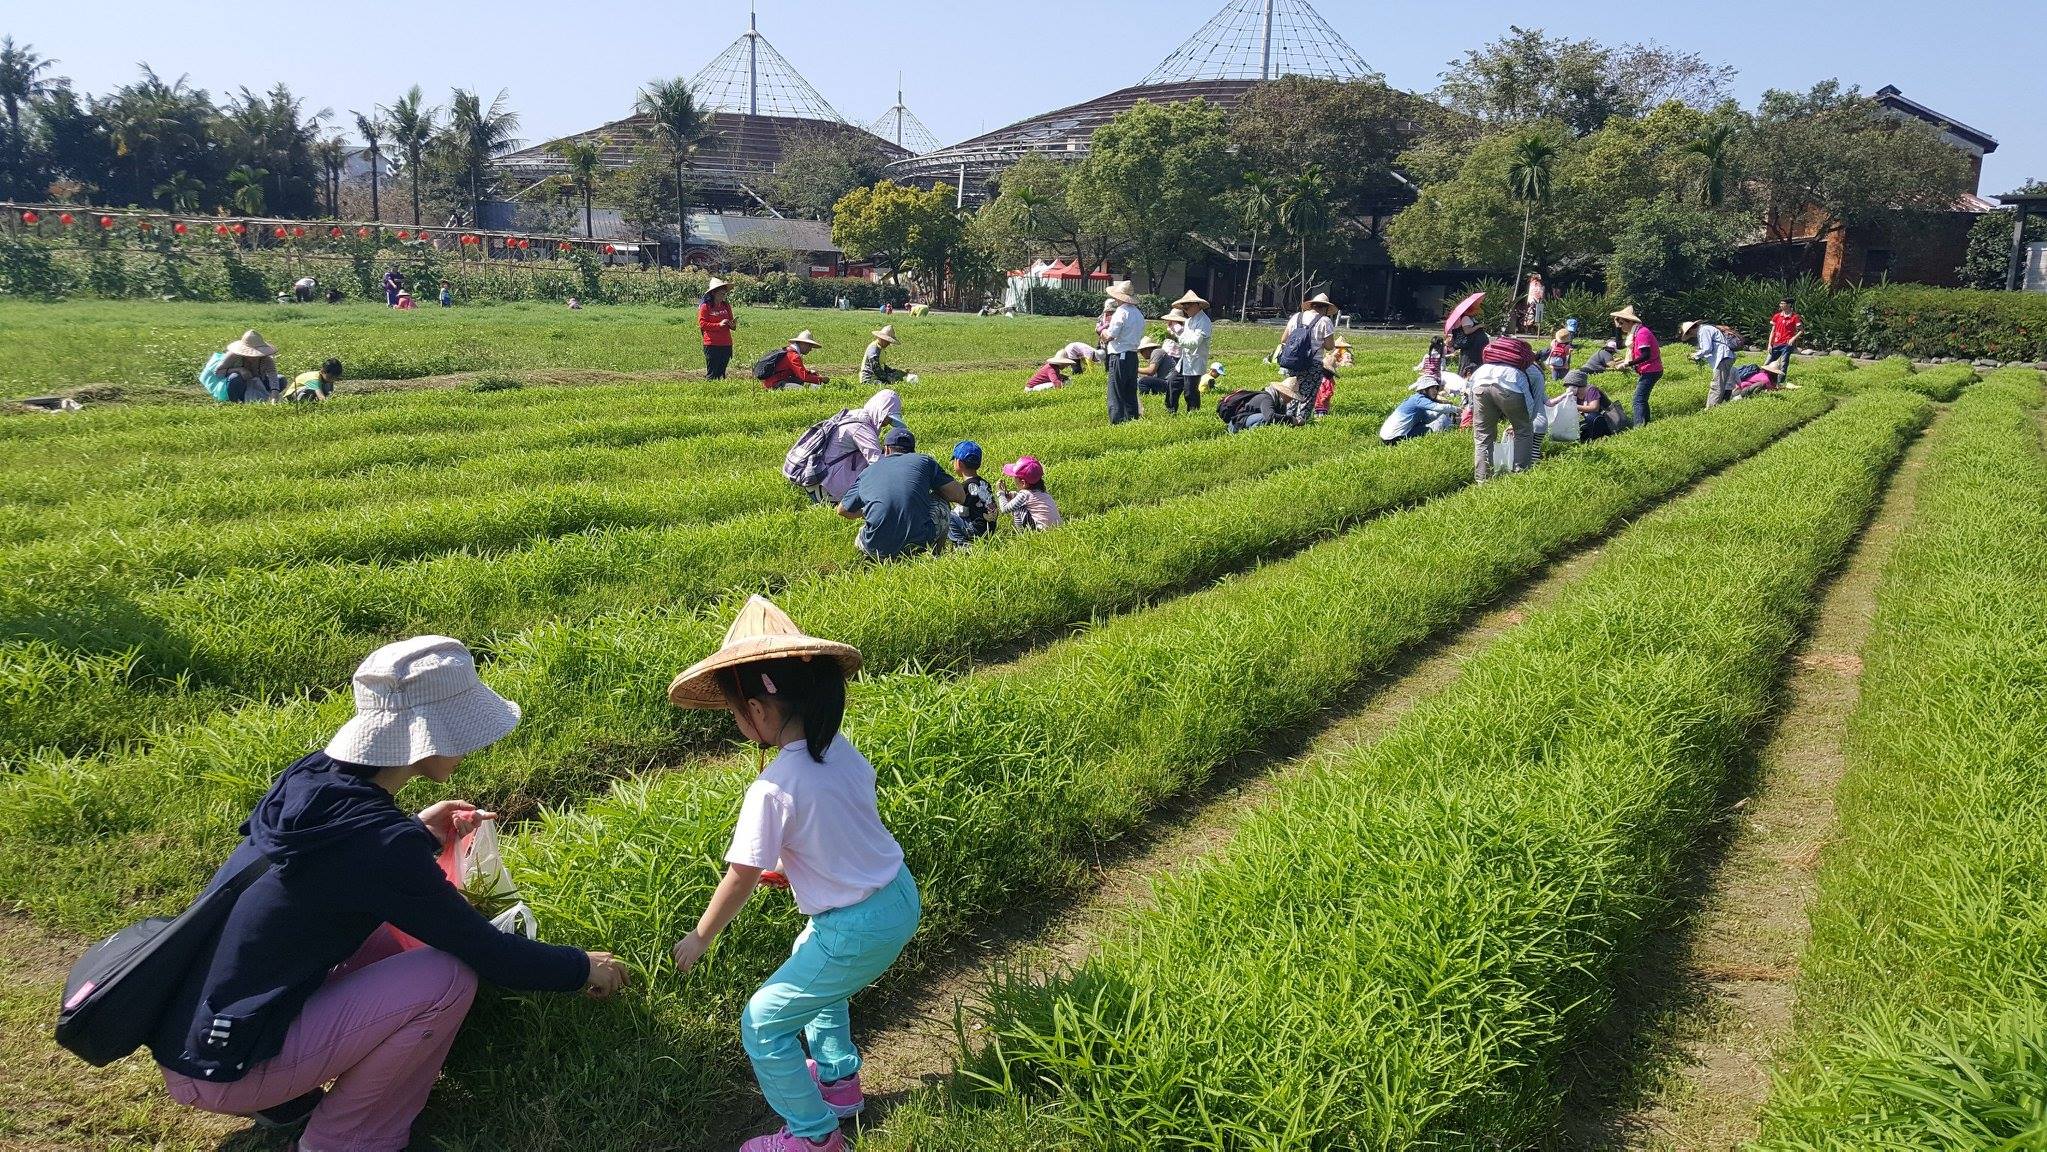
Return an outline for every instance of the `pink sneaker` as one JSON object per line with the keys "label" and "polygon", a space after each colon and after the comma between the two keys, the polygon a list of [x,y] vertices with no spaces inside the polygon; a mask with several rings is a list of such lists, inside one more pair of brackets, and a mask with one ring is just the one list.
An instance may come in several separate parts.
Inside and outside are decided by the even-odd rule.
{"label": "pink sneaker", "polygon": [[825,1085],[820,1078],[818,1065],[813,1059],[806,1062],[812,1079],[818,1083],[826,1106],[841,1120],[860,1114],[864,1108],[864,1096],[857,1073],[834,1085]]}
{"label": "pink sneaker", "polygon": [[815,1144],[790,1132],[785,1126],[776,1133],[765,1135],[749,1140],[741,1146],[740,1152],[845,1152],[845,1144],[842,1134],[835,1130],[823,1144]]}

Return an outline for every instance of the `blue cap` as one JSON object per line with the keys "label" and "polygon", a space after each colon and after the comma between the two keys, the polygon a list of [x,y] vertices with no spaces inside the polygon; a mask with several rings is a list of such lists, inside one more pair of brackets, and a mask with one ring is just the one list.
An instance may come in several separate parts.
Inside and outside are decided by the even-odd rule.
{"label": "blue cap", "polygon": [[915,437],[909,429],[899,425],[891,426],[883,440],[884,447],[901,451],[913,451],[916,446]]}
{"label": "blue cap", "polygon": [[983,457],[983,450],[978,443],[971,441],[964,441],[957,443],[951,455],[954,460],[970,466],[978,466]]}

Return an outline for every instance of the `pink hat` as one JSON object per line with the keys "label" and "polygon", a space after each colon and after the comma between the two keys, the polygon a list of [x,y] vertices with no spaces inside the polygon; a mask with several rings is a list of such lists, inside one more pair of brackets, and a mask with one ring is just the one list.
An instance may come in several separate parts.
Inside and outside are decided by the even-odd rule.
{"label": "pink hat", "polygon": [[1035,457],[1025,456],[1004,467],[1003,474],[1021,484],[1028,486],[1042,483],[1044,476],[1043,466]]}

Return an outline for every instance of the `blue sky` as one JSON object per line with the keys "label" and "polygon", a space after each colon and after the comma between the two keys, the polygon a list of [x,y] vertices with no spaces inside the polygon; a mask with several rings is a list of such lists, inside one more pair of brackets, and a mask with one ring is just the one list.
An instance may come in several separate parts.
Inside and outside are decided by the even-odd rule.
{"label": "blue sky", "polygon": [[[170,0],[102,0],[88,9],[22,4],[0,13],[0,30],[35,45],[81,86],[97,92],[130,78],[140,60],[216,93],[285,79],[315,107],[346,111],[389,102],[415,81],[443,100],[448,87],[507,88],[533,142],[626,115],[638,85],[656,76],[692,75],[745,28],[746,5],[677,0],[494,0],[490,3],[404,3],[381,0],[226,17],[221,4]],[[1871,91],[1886,84],[2002,141],[1986,165],[1985,194],[2004,192],[2029,177],[2047,178],[2047,35],[2041,0],[1982,0],[1966,6],[1887,0],[1841,3],[1729,0],[1707,6],[1550,0],[1538,5],[1470,0],[1452,6],[1385,0],[1317,0],[1323,16],[1396,87],[1427,91],[1450,59],[1519,23],[1611,41],[1653,38],[1733,64],[1744,103],[1769,87],[1801,87],[1833,75]],[[1221,6],[1221,0],[1025,0],[1021,2],[760,0],[761,31],[851,120],[868,123],[892,105],[898,68],[904,72],[909,107],[946,143],[1137,81]]]}

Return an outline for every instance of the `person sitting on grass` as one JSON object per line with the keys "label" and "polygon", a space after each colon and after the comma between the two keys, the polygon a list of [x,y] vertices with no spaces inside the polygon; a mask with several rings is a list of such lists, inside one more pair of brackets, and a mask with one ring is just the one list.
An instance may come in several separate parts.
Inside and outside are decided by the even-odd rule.
{"label": "person sitting on grass", "polygon": [[[1025,456],[1004,467],[999,502],[999,511],[1010,514],[1016,527],[1023,530],[1043,530],[1059,526],[1063,520],[1057,505],[1046,491],[1043,466],[1035,457]],[[1008,480],[1013,480],[1021,487],[1014,490],[1010,488]]]}
{"label": "person sitting on grass", "polygon": [[952,470],[964,493],[964,499],[952,506],[948,539],[953,546],[966,546],[992,532],[997,524],[998,507],[994,489],[979,473],[983,458],[982,448],[972,440],[956,444],[952,454]]}
{"label": "person sitting on grass", "polygon": [[231,403],[270,403],[276,401],[285,391],[285,382],[278,373],[275,360],[277,350],[265,341],[257,330],[250,329],[219,353],[213,354],[199,374],[199,380],[216,400]]}
{"label": "person sitting on grass", "polygon": [[1795,388],[1799,386],[1785,382],[1786,371],[1781,361],[1773,360],[1760,366],[1752,366],[1739,370],[1734,391],[1734,398],[1745,398],[1764,392]]}
{"label": "person sitting on grass", "polygon": [[1159,395],[1167,392],[1167,380],[1177,380],[1178,371],[1177,343],[1170,339],[1163,343],[1146,336],[1137,349],[1140,361],[1138,370],[1139,392],[1146,394]]}
{"label": "person sitting on grass", "polygon": [[323,400],[332,397],[335,385],[343,378],[343,364],[338,359],[330,358],[324,362],[319,370],[298,374],[293,387],[285,394],[284,399],[299,402]]}
{"label": "person sitting on grass", "polygon": [[148,1044],[171,1096],[183,1105],[278,1127],[305,1126],[299,1149],[402,1150],[482,981],[510,989],[610,996],[627,982],[627,969],[609,954],[539,942],[495,928],[444,873],[438,859],[443,848],[494,816],[463,800],[442,800],[414,816],[397,806],[397,795],[414,778],[445,785],[466,758],[512,732],[521,710],[481,683],[470,650],[451,637],[423,636],[385,645],[366,658],[353,677],[356,712],[324,748],[298,759],[275,780],[243,826],[244,839],[212,878],[215,888],[253,868],[265,868],[241,892],[211,947],[202,952],[167,1004]]}
{"label": "person sitting on grass", "polygon": [[860,384],[870,387],[894,384],[904,379],[904,373],[883,363],[883,353],[898,342],[891,323],[872,333],[873,339],[864,354],[859,372]]}
{"label": "person sitting on grass", "polygon": [[1461,405],[1446,402],[1443,398],[1444,384],[1441,379],[1423,376],[1417,379],[1410,389],[1410,394],[1386,418],[1378,432],[1382,442],[1389,445],[1420,437],[1436,429],[1438,421],[1447,418],[1453,422],[1461,413]]}
{"label": "person sitting on grass", "polygon": [[1047,391],[1066,386],[1069,379],[1067,369],[1077,374],[1082,370],[1078,363],[1063,353],[1050,358],[1027,382],[1026,390],[1032,392]]}
{"label": "person sitting on grass", "polygon": [[727,870],[694,928],[673,947],[678,975],[687,975],[763,881],[788,890],[797,912],[809,918],[789,957],[750,997],[740,1017],[740,1037],[765,1101],[784,1122],[780,1130],[744,1142],[740,1152],[844,1152],[840,1122],[863,1111],[862,1058],[852,1038],[848,1001],[887,971],[914,935],[921,917],[920,895],[898,844],[878,814],[877,771],[842,733],[847,679],[861,667],[860,652],[848,645],[806,635],[773,603],[756,595],[742,608],[718,651],[684,671],[669,687],[669,700],[680,708],[729,711],[742,737],[774,755],[747,788],[725,857]]}
{"label": "person sitting on grass", "polygon": [[1622,412],[1600,388],[1594,384],[1582,370],[1574,370],[1565,377],[1566,397],[1574,397],[1580,416],[1579,440],[1587,442],[1615,434],[1622,430]]}
{"label": "person sitting on grass", "polygon": [[821,349],[821,343],[814,338],[809,330],[804,330],[791,340],[785,348],[774,354],[776,358],[761,383],[764,388],[772,390],[793,386],[816,387],[829,382],[829,377],[811,369],[805,364],[804,354]]}
{"label": "person sitting on grass", "polygon": [[965,504],[966,496],[962,485],[948,476],[932,456],[916,451],[916,441],[909,429],[895,425],[883,437],[883,457],[865,469],[837,507],[841,517],[864,521],[855,539],[857,549],[869,560],[886,561],[927,552],[942,552],[946,546],[951,524],[951,504]]}

